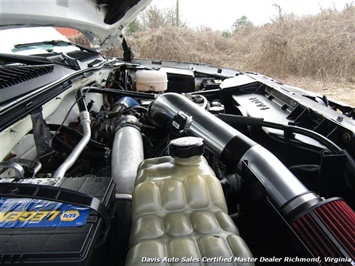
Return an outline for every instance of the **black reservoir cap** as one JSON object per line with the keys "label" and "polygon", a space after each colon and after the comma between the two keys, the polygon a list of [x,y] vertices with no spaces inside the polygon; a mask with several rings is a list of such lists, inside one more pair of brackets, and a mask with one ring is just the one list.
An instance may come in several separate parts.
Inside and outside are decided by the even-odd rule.
{"label": "black reservoir cap", "polygon": [[204,152],[204,145],[203,140],[202,138],[187,136],[189,137],[183,137],[172,140],[169,145],[169,152],[170,156],[174,157],[183,158],[189,158],[195,156],[199,156],[203,154]]}

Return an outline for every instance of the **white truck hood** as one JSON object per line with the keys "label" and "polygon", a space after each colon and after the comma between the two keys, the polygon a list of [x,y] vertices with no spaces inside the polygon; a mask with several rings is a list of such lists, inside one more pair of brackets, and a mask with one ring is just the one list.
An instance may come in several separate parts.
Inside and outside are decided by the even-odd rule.
{"label": "white truck hood", "polygon": [[130,23],[152,0],[61,0],[48,0],[44,1],[22,0],[0,0],[0,29],[5,29],[23,27],[31,27],[44,26],[73,28],[78,30],[84,34],[89,40],[93,48],[100,50],[109,48],[114,44],[119,42],[122,37],[122,29]]}

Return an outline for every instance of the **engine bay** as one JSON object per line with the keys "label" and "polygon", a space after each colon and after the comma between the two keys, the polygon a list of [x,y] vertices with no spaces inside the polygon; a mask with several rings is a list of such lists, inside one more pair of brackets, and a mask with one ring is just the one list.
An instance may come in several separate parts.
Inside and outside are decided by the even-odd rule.
{"label": "engine bay", "polygon": [[[177,262],[204,265],[253,265],[276,258],[302,265],[306,262],[312,265],[332,265],[326,258],[342,258],[345,266],[354,264],[355,180],[355,108],[297,88],[288,86],[260,74],[195,64],[142,60],[125,62],[115,59],[104,61],[97,59],[90,67],[63,73],[60,79],[45,81],[29,93],[14,100],[10,92],[0,107],[1,174],[0,179],[0,220],[1,264],[61,265],[65,263],[76,265],[135,265],[144,263],[172,265]],[[177,174],[172,170],[178,162],[172,160],[169,143],[187,136],[193,136],[203,141],[204,149],[201,155],[212,172],[195,174],[199,176],[214,176],[213,188],[198,190],[210,183],[189,186],[184,178],[173,185],[174,189],[184,183],[183,195],[167,199],[164,193],[172,188],[161,180],[176,178]],[[180,244],[189,248],[190,243],[197,243],[197,251],[184,253],[179,258],[146,248],[142,254],[137,245],[144,243],[172,243],[171,224],[165,220],[157,222],[145,221],[152,212],[149,199],[159,194],[157,217],[182,214],[190,219],[193,229],[180,231],[192,238]],[[217,227],[234,236],[229,241],[230,254],[208,252],[209,242],[229,238],[217,230],[199,229],[205,221],[218,220]],[[216,190],[223,203],[194,207],[205,192],[210,203]],[[186,202],[184,206],[167,210],[164,204]],[[244,248],[245,252],[236,254],[231,243]],[[156,230],[150,235],[141,228],[145,225]],[[234,256],[232,261],[217,260],[221,256]],[[11,86],[26,86],[27,81],[3,88],[10,91]],[[223,210],[220,218],[211,215]],[[155,188],[147,188],[152,184],[161,190],[157,193]],[[199,215],[193,216],[197,210],[205,213]],[[185,175],[195,176],[189,172],[180,171]],[[144,183],[140,174],[148,176]],[[148,204],[148,212],[140,210]],[[214,244],[224,250],[224,244]],[[45,73],[35,79],[46,78]],[[211,221],[206,226],[215,226]],[[189,227],[183,221],[181,226]],[[212,234],[216,239],[210,240]]]}

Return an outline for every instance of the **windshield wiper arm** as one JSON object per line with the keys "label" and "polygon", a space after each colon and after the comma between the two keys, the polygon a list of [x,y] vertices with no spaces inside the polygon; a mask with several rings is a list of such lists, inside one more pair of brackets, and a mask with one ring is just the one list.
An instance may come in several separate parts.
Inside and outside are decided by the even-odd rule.
{"label": "windshield wiper arm", "polygon": [[27,55],[22,55],[8,54],[0,53],[0,61],[2,64],[13,63],[33,64],[49,64],[53,63],[52,61],[47,58],[43,57]]}
{"label": "windshield wiper arm", "polygon": [[77,44],[71,42],[60,40],[49,40],[51,41],[46,41],[27,43],[18,44],[14,45],[13,53],[14,52],[21,50],[25,50],[26,48],[35,47],[39,47],[45,45],[50,45],[54,47],[63,47],[72,46],[78,48],[82,51],[85,51],[98,54],[98,52],[93,49]]}
{"label": "windshield wiper arm", "polygon": [[0,64],[16,63],[20,63],[29,65],[38,64],[51,64],[60,65],[71,68],[75,70],[79,70],[80,68],[78,64],[75,59],[73,59],[63,54],[62,54],[61,58],[62,62],[56,60],[52,60],[48,58],[44,57],[27,55],[23,55],[7,54],[0,53]]}

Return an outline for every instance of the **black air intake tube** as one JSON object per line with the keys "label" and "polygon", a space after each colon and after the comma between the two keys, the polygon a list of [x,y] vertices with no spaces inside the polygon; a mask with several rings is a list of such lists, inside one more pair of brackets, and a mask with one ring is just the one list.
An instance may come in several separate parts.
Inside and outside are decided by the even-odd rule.
{"label": "black air intake tube", "polygon": [[305,205],[311,206],[321,201],[319,196],[310,191],[270,152],[241,133],[183,96],[175,93],[167,93],[158,97],[151,105],[149,111],[149,116],[153,124],[158,127],[172,127],[189,135],[193,135],[204,139],[206,146],[212,153],[221,159],[225,164],[234,169],[241,168],[241,162],[247,162],[248,167],[264,186],[268,196],[273,205],[285,216]]}
{"label": "black air intake tube", "polygon": [[[339,257],[343,260],[341,265],[354,265],[354,249],[355,241],[354,237],[355,213],[343,200],[323,200],[317,195],[311,192],[270,152],[213,115],[179,94],[168,93],[158,97],[151,105],[149,112],[150,118],[153,124],[158,127],[165,127],[172,126],[172,129],[203,138],[208,149],[221,159],[225,164],[240,171],[243,161],[256,177],[265,187],[268,197],[273,205],[288,222],[295,232],[312,253],[314,257],[333,258]],[[324,260],[321,265],[333,265],[333,262],[328,262]]]}

